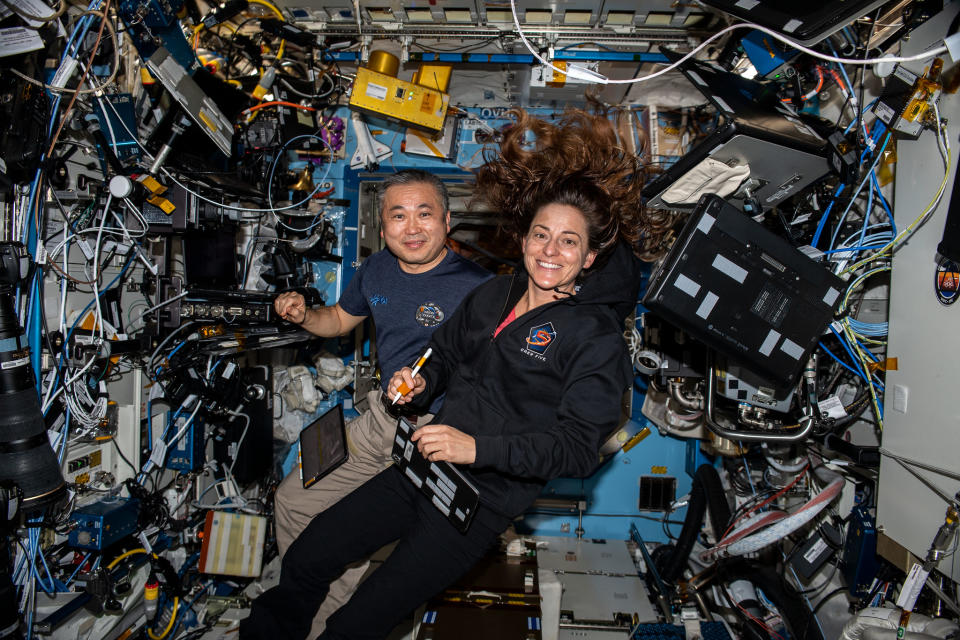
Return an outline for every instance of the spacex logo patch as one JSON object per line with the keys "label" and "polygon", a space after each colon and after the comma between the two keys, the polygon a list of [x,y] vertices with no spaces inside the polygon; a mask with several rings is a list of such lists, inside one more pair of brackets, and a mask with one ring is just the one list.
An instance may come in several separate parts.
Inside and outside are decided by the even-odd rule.
{"label": "spacex logo patch", "polygon": [[525,340],[525,347],[521,349],[523,353],[541,360],[546,361],[545,354],[558,335],[552,324],[548,322],[534,326],[530,329],[529,333]]}

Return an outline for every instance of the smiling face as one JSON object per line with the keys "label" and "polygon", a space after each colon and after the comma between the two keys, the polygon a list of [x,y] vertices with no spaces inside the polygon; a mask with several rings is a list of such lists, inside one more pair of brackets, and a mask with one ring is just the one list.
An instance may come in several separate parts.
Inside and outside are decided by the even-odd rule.
{"label": "smiling face", "polygon": [[543,206],[536,214],[528,232],[522,242],[525,267],[528,273],[529,291],[544,301],[558,298],[555,289],[573,295],[576,278],[582,270],[591,266],[597,254],[589,248],[587,221],[581,212],[573,206],[553,203]]}
{"label": "smiling face", "polygon": [[428,271],[441,262],[445,255],[445,243],[449,229],[449,211],[444,211],[438,191],[428,183],[411,183],[390,186],[383,195],[383,205],[381,211],[381,235],[390,251],[398,258],[400,268],[407,273],[422,273]]}

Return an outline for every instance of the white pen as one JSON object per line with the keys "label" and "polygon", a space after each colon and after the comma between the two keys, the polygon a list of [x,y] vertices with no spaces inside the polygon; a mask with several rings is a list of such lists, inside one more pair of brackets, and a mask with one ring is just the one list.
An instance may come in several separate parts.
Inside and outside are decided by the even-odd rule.
{"label": "white pen", "polygon": [[[422,366],[430,356],[432,353],[432,348],[427,348],[423,355],[418,359],[413,368],[412,373],[412,377],[416,376]],[[391,403],[391,405],[395,404],[400,398],[411,390],[406,384],[405,382],[401,382],[397,392]]]}

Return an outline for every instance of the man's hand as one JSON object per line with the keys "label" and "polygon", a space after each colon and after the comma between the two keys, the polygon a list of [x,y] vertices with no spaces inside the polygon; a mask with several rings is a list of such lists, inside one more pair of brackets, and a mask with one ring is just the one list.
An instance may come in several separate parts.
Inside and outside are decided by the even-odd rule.
{"label": "man's hand", "polygon": [[476,443],[474,438],[453,427],[446,425],[433,424],[421,427],[412,434],[411,441],[416,442],[420,452],[429,461],[446,461],[457,464],[472,464],[476,459]]}
{"label": "man's hand", "polygon": [[397,400],[397,404],[404,404],[411,401],[417,395],[425,390],[426,383],[423,377],[419,374],[412,376],[412,369],[408,367],[404,367],[399,371],[395,372],[391,378],[387,390],[388,400],[392,402],[398,391],[402,392],[401,397]]}
{"label": "man's hand", "polygon": [[302,325],[306,317],[306,303],[303,295],[293,291],[289,291],[281,294],[274,300],[274,308],[278,315],[284,319],[294,324]]}

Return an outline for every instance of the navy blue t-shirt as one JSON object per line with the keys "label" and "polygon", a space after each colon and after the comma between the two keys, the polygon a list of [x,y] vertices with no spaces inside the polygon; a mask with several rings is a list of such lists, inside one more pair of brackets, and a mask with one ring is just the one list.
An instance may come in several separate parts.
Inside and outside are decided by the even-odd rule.
{"label": "navy blue t-shirt", "polygon": [[[479,284],[490,278],[492,274],[448,249],[441,263],[425,273],[413,274],[404,272],[393,254],[385,249],[372,255],[364,261],[344,291],[338,303],[346,313],[356,316],[372,316],[376,330],[376,344],[384,391],[393,373],[404,367],[412,367],[425,349],[434,330],[451,316],[465,296]],[[442,401],[438,397],[430,407],[434,414]]]}

